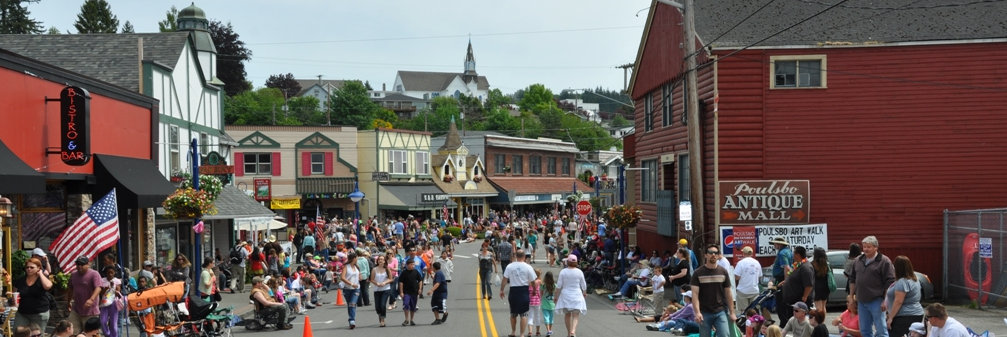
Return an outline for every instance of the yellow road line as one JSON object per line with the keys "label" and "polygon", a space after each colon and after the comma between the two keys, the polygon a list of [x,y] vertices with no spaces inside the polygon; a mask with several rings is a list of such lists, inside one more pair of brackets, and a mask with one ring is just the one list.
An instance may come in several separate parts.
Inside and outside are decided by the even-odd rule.
{"label": "yellow road line", "polygon": [[[482,285],[480,276],[477,275],[476,289],[477,303],[481,333],[483,337],[487,337],[486,329],[483,318],[483,303],[485,300],[485,311],[486,321],[488,321],[489,329],[489,335],[493,337],[498,337],[498,335],[493,318],[490,303],[489,301],[484,299],[484,296],[481,291]],[[486,296],[491,296],[491,294],[487,294]]]}

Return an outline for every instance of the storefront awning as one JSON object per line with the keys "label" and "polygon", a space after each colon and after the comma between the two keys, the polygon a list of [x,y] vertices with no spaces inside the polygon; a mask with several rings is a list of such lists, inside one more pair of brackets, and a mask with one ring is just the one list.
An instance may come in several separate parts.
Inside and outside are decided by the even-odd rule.
{"label": "storefront awning", "polygon": [[160,206],[167,196],[175,192],[175,187],[159,172],[155,163],[151,160],[116,156],[104,154],[95,154],[94,172],[97,179],[96,195],[107,192],[113,188],[117,189],[119,195],[118,200],[119,205],[128,208],[143,208]]}
{"label": "storefront awning", "polygon": [[428,210],[442,207],[446,203],[449,208],[457,207],[457,203],[446,197],[447,195],[435,185],[431,184],[381,184],[379,187],[379,208],[383,209],[404,210]]}
{"label": "storefront awning", "polygon": [[297,194],[340,194],[338,193],[348,194],[354,191],[354,186],[355,178],[351,177],[330,177],[328,178],[296,178],[295,186]]}
{"label": "storefront awning", "polygon": [[15,154],[0,140],[0,193],[45,193],[45,178],[43,174],[36,171],[25,163]]}
{"label": "storefront awning", "polygon": [[266,220],[272,219],[275,215],[273,211],[257,202],[250,196],[232,185],[225,185],[214,203],[217,210],[217,214],[206,216],[202,218],[205,220],[230,219],[249,218],[266,218]]}
{"label": "storefront awning", "polygon": [[234,229],[240,231],[248,231],[271,230],[286,228],[287,224],[272,217],[260,217],[258,218],[239,218],[235,219],[235,225]]}
{"label": "storefront awning", "polygon": [[594,193],[594,189],[590,188],[587,184],[573,177],[561,178],[503,177],[494,177],[489,179],[501,192],[497,198],[493,198],[490,202],[517,204],[544,204],[558,201],[573,193],[575,184],[577,191],[585,193]]}

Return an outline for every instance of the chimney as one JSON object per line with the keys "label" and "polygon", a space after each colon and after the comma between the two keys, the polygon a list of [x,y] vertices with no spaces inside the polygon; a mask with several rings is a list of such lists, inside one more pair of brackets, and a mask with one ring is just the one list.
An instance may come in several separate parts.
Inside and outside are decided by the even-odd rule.
{"label": "chimney", "polygon": [[382,91],[386,91],[386,83],[382,83]]}

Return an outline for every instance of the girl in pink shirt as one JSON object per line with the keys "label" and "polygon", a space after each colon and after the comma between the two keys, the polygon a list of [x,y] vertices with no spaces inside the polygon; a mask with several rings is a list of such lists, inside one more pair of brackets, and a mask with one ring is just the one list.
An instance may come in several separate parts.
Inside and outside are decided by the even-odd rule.
{"label": "girl in pink shirt", "polygon": [[838,327],[840,332],[841,337],[861,337],[859,326],[859,319],[856,302],[847,300],[847,310],[843,312],[840,316],[832,321],[833,325]]}

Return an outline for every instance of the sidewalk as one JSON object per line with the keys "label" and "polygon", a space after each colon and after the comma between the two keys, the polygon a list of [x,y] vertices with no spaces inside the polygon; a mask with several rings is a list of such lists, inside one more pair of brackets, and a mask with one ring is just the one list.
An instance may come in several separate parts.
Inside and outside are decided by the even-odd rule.
{"label": "sidewalk", "polygon": [[1004,321],[1007,316],[1007,310],[990,307],[984,307],[984,309],[972,309],[962,305],[950,305],[946,307],[950,316],[958,320],[967,327],[972,328],[975,332],[980,333],[988,330],[997,336],[1007,336],[1007,325]]}

